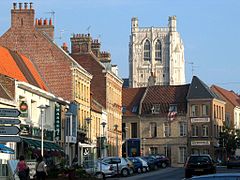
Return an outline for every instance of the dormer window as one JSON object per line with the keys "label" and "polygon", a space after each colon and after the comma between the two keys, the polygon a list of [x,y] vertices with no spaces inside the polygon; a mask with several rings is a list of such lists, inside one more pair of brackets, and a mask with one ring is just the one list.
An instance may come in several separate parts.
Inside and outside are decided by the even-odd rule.
{"label": "dormer window", "polygon": [[152,114],[159,114],[160,112],[160,104],[154,104],[151,110],[152,112]]}

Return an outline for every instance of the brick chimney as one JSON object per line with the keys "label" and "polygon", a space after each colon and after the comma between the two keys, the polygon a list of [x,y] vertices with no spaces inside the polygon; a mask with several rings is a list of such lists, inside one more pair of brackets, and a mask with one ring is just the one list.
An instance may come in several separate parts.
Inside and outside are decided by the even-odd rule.
{"label": "brick chimney", "polygon": [[96,57],[100,58],[100,47],[101,45],[99,41],[97,40],[99,39],[95,39],[92,41],[91,48],[92,52],[94,53]]}
{"label": "brick chimney", "polygon": [[100,62],[105,63],[110,63],[111,61],[111,54],[108,52],[103,51],[103,52],[100,53],[100,59],[99,57]]}
{"label": "brick chimney", "polygon": [[35,22],[35,26],[37,30],[42,32],[46,34],[51,40],[54,40],[54,27],[52,23],[52,19],[49,19],[49,20],[45,18],[44,20],[40,19],[36,19]]}
{"label": "brick chimney", "polygon": [[13,9],[11,11],[11,28],[22,28],[20,29],[26,28],[24,29],[34,28],[34,20],[35,12],[33,8],[32,10],[32,4],[34,3],[29,3],[29,7],[28,8],[28,3],[24,3],[24,7],[23,8],[23,3],[13,3]]}
{"label": "brick chimney", "polygon": [[82,54],[91,52],[91,47],[92,39],[90,35],[91,34],[75,34],[70,38],[71,42],[71,53],[74,54]]}
{"label": "brick chimney", "polygon": [[64,42],[62,46],[62,48],[65,52],[69,54],[69,52],[68,47],[66,42]]}

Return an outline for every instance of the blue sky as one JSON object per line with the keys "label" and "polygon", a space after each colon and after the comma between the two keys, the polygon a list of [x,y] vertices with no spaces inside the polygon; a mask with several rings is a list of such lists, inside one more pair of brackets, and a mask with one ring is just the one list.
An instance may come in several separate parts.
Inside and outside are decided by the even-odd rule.
{"label": "blue sky", "polygon": [[[202,80],[209,85],[215,84],[227,89],[240,92],[240,78],[238,74],[239,70],[240,62],[239,54],[240,50],[240,32],[239,34],[240,26],[240,0],[134,0],[54,0],[32,0],[37,18],[48,18],[52,15],[46,12],[55,11],[55,40],[60,46],[63,42],[67,42],[70,46],[69,39],[72,33],[88,33],[88,27],[90,27],[89,32],[93,38],[100,38],[102,46],[101,51],[110,51],[113,63],[118,65],[121,77],[128,77],[128,48],[131,20],[132,17],[138,17],[140,27],[160,27],[167,26],[168,22],[168,16],[177,15],[177,29],[180,33],[184,43],[185,48],[186,72],[186,80],[190,83],[192,76],[192,67],[189,63],[193,62],[193,74],[198,76]],[[10,27],[10,11],[12,7],[12,0],[1,0],[0,5],[0,36]],[[64,31],[60,40],[60,31]]]}

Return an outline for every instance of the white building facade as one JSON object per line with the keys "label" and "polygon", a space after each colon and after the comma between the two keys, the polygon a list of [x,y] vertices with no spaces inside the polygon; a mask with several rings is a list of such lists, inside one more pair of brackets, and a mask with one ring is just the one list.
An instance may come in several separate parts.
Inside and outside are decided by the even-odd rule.
{"label": "white building facade", "polygon": [[184,51],[184,47],[183,42],[177,29],[177,23],[176,16],[169,17],[169,22],[168,27],[138,27],[138,19],[134,17],[131,21],[131,32],[129,46],[129,87],[146,87],[148,83],[148,80],[151,75],[155,77],[155,85],[178,85],[185,84],[185,68]]}

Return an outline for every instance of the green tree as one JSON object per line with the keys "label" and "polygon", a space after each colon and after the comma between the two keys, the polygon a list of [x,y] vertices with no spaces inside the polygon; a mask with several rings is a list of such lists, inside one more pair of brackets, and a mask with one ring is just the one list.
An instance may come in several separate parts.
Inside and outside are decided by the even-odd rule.
{"label": "green tree", "polygon": [[[228,156],[231,155],[235,154],[235,152],[237,148],[238,139],[240,139],[240,138],[237,137],[239,137],[234,129],[224,127],[222,132],[220,132],[219,142],[219,146],[224,148],[224,150],[225,148]],[[240,131],[238,134],[240,135]]]}

